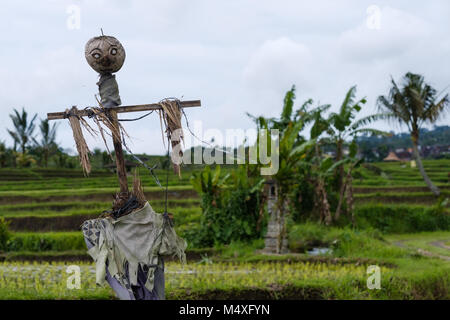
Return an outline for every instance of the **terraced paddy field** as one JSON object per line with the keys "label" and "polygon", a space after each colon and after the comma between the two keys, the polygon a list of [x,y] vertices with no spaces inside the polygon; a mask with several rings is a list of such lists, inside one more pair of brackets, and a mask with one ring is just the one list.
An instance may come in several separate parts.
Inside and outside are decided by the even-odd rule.
{"label": "terraced paddy field", "polygon": [[[363,225],[378,229],[378,234],[344,228],[311,232],[307,227],[299,238],[303,247],[320,245],[329,248],[315,257],[305,251],[293,251],[290,255],[268,256],[257,253],[264,245],[262,241],[249,244],[236,244],[213,248],[188,248],[188,264],[184,267],[171,260],[167,262],[166,290],[168,299],[189,298],[244,298],[367,299],[418,298],[450,299],[450,230],[436,230],[431,224],[427,233],[404,227],[402,222],[413,217],[420,227],[428,225],[423,220],[424,213],[440,201],[429,192],[418,171],[407,163],[375,163],[360,170],[355,178],[356,219]],[[7,251],[0,253],[0,294],[1,299],[114,299],[111,289],[95,286],[92,263],[86,253],[80,227],[84,220],[97,217],[105,210],[110,209],[117,182],[115,174],[107,171],[95,171],[86,179],[80,170],[30,169],[0,169],[0,216],[8,221],[13,234]],[[169,211],[173,213],[177,232],[182,235],[198,222],[201,216],[200,199],[188,182],[193,169],[186,168],[180,178],[171,175],[169,182]],[[442,194],[441,201],[450,195],[449,173],[450,160],[423,161],[430,178],[440,187]],[[147,198],[154,209],[160,212],[164,209],[164,192],[145,171],[140,172]],[[366,267],[371,264],[381,265],[382,269],[382,289],[373,291],[366,288]],[[82,270],[82,290],[67,290],[65,283],[67,276],[65,269],[70,264],[80,265]],[[450,201],[440,204],[448,215]],[[163,177],[165,172],[159,171],[158,176]],[[386,216],[390,222],[385,224]]]}
{"label": "terraced paddy field", "polygon": [[[365,278],[365,266],[351,264],[297,263],[257,262],[255,263],[217,263],[213,265],[199,264],[190,264],[183,266],[176,263],[167,263],[165,267],[166,281],[166,289],[168,293],[168,299],[187,298],[207,298],[220,297],[221,292],[234,291],[239,297],[244,298],[250,295],[268,298],[280,298],[286,295],[286,290],[280,289],[290,287],[292,291],[288,295],[296,292],[308,298],[324,294],[332,296],[333,292],[323,292],[322,284],[328,282],[339,280],[359,281]],[[66,284],[68,276],[66,272],[69,263],[46,263],[32,264],[26,263],[13,265],[0,263],[0,290],[3,297],[14,299],[110,299],[115,297],[109,288],[95,286],[95,268],[91,263],[77,262],[80,267],[83,280],[81,290],[68,290]],[[387,267],[383,267],[383,272],[389,272]]]}

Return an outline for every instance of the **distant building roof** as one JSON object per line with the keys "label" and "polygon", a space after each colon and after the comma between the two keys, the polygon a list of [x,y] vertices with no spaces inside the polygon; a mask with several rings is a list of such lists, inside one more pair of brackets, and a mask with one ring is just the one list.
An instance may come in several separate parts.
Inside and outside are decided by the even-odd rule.
{"label": "distant building roof", "polygon": [[390,151],[387,157],[382,160],[384,161],[410,161],[412,158],[412,154],[406,149],[397,149],[394,151]]}
{"label": "distant building roof", "polygon": [[396,154],[394,153],[396,152],[390,151],[387,157],[384,158],[383,161],[400,161],[400,157],[399,159]]}

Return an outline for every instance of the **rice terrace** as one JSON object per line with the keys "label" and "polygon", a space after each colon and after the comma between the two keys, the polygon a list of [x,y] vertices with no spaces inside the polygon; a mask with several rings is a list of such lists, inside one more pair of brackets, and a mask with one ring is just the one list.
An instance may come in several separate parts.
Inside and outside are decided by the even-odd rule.
{"label": "rice terrace", "polygon": [[[235,242],[206,248],[187,246],[188,264],[182,267],[177,261],[167,262],[167,299],[243,298],[249,299],[449,299],[450,233],[448,229],[448,205],[439,204],[427,190],[418,170],[400,162],[372,164],[385,173],[384,177],[366,168],[360,169],[361,178],[354,181],[355,213],[358,229],[334,226],[330,227],[312,222],[293,222],[289,236],[289,254],[267,255],[257,252],[264,248],[264,239],[260,238],[247,242]],[[1,169],[0,214],[9,225],[11,235],[1,256],[0,269],[0,296],[4,299],[112,299],[116,297],[109,287],[95,286],[95,267],[87,253],[79,227],[84,220],[97,217],[99,213],[109,207],[115,188],[111,186],[116,178],[113,173],[101,170],[95,171],[86,179],[80,169],[25,168],[21,169]],[[200,225],[202,213],[201,199],[188,180],[192,173],[200,172],[201,168],[183,169],[182,179],[175,177],[170,180],[169,205],[174,215],[176,230],[182,237],[189,237],[189,231]],[[425,167],[444,195],[449,196],[448,173],[450,169],[450,160],[424,160]],[[145,186],[145,195],[156,211],[163,211],[162,192],[142,169],[141,180]],[[81,290],[70,290],[66,288],[67,265],[80,265],[82,275]],[[368,290],[366,286],[367,276],[366,270],[368,265],[379,265],[381,269],[381,290]],[[313,255],[307,252],[317,247],[332,248],[330,252]],[[232,170],[226,168],[222,174]]]}
{"label": "rice terrace", "polygon": [[[170,17],[161,18],[163,38],[139,23],[133,15],[152,11],[138,1],[133,6],[113,7],[107,14],[127,18],[134,27],[129,33],[108,21],[77,25],[77,14],[96,15],[99,9],[83,2],[68,7],[68,22],[62,51],[38,48],[58,61],[28,60],[28,64],[46,64],[32,73],[39,83],[28,100],[18,95],[0,100],[4,113],[0,123],[0,300],[450,300],[450,142],[448,76],[446,66],[414,68],[423,62],[405,55],[405,66],[395,53],[393,62],[376,64],[378,52],[366,42],[349,46],[348,38],[355,42],[359,34],[391,52],[384,38],[394,33],[416,28],[421,20],[407,19],[398,8],[370,6],[362,8],[364,25],[342,33],[332,45],[315,53],[299,42],[305,35],[272,27],[274,39],[265,38],[258,44],[252,34],[238,41],[221,30],[211,21],[214,38],[211,49],[196,38],[210,27],[210,21],[195,32],[195,40],[188,37],[192,30]],[[310,76],[349,62],[347,68],[325,78]],[[239,137],[220,136],[230,128],[255,134]],[[388,32],[374,24],[373,10],[379,10]],[[303,61],[315,62],[317,70],[295,67]],[[339,52],[331,66],[322,51]],[[195,131],[193,122],[201,122],[207,133]],[[278,23],[296,24],[285,8],[286,19]],[[9,77],[2,69],[0,81],[15,83]],[[265,22],[246,16],[251,21],[262,28]],[[369,71],[361,77],[361,60]],[[161,16],[178,9],[162,9]]]}

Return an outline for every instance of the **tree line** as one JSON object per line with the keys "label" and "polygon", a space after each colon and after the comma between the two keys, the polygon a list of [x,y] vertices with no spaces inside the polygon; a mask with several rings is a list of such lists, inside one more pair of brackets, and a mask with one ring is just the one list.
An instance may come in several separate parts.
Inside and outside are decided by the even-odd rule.
{"label": "tree line", "polygon": [[[409,133],[401,133],[395,134],[390,130],[391,136],[387,137],[383,136],[379,136],[363,135],[357,138],[357,142],[361,156],[368,162],[378,162],[383,160],[391,150],[412,148],[412,141]],[[442,147],[450,145],[450,126],[443,125],[441,126],[436,126],[432,129],[429,130],[424,128],[420,130],[420,146],[422,147],[442,146]],[[435,159],[450,158],[450,154],[440,154],[431,156],[430,159]]]}
{"label": "tree line", "polygon": [[[10,147],[6,146],[5,142],[0,140],[0,168],[11,167],[25,168],[30,167],[47,167],[51,166],[61,168],[79,168],[79,163],[76,157],[70,156],[68,152],[58,144],[56,140],[58,125],[60,124],[55,123],[51,126],[48,119],[37,119],[37,114],[30,116],[23,107],[22,110],[13,109],[13,113],[9,115],[12,122],[12,128],[6,130],[12,139],[14,144]],[[103,168],[105,165],[113,163],[110,155],[105,151],[95,148],[91,155],[93,166],[97,168]]]}
{"label": "tree line", "polygon": [[0,167],[29,167],[35,164],[40,166],[47,167],[51,157],[63,153],[63,151],[57,144],[55,140],[56,138],[57,124],[50,125],[47,119],[43,120],[38,124],[39,138],[36,133],[37,113],[30,117],[23,107],[21,112],[15,109],[9,116],[12,121],[13,129],[6,129],[13,140],[13,144],[12,148],[6,147],[5,141],[0,141]]}

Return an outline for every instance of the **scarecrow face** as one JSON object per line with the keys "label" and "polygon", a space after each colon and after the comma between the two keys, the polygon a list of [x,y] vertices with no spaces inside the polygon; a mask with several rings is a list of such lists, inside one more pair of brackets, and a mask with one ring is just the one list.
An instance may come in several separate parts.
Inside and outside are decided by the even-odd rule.
{"label": "scarecrow face", "polygon": [[88,63],[93,69],[101,74],[109,73],[113,73],[119,71],[123,64],[125,59],[125,51],[123,47],[119,41],[115,38],[111,36],[99,36],[91,39],[86,43],[85,50],[85,56]]}

